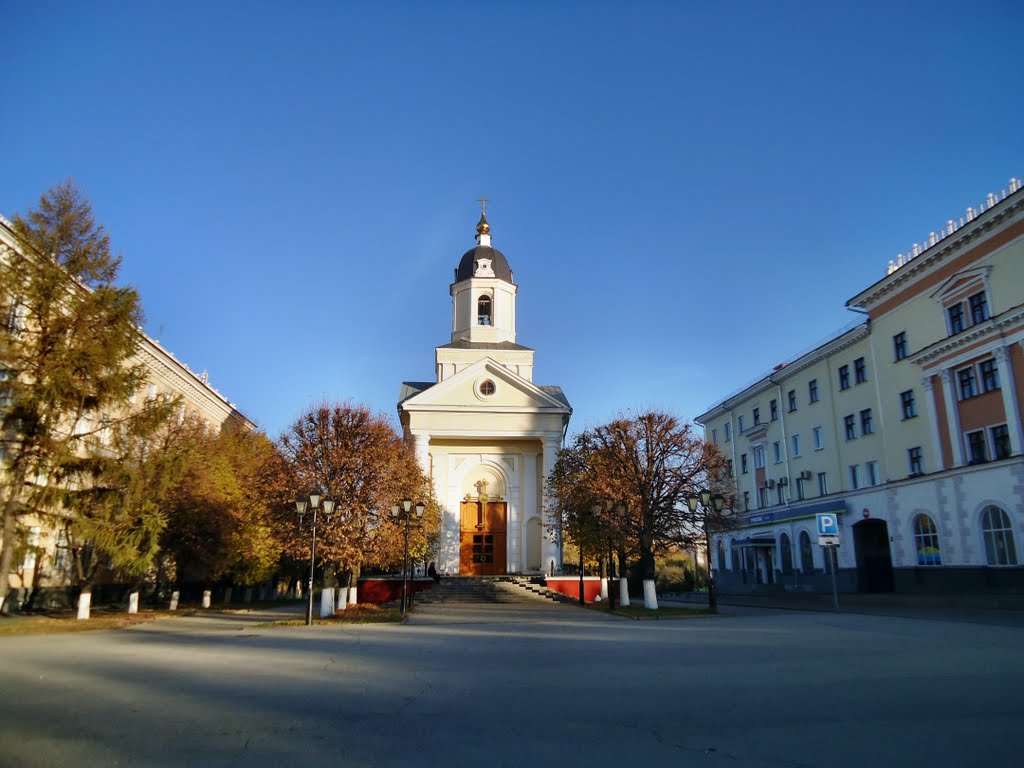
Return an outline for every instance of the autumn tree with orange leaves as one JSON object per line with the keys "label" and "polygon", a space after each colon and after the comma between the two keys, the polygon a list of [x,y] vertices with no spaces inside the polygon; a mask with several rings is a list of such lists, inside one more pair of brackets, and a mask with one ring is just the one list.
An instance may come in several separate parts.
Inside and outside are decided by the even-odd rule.
{"label": "autumn tree with orange leaves", "polygon": [[[673,547],[694,547],[704,541],[705,530],[724,530],[732,525],[729,509],[735,504],[727,476],[727,461],[720,451],[697,434],[692,425],[664,412],[653,411],[622,416],[578,435],[573,444],[561,451],[547,486],[556,506],[556,518],[566,539],[593,546],[602,540],[637,558],[645,586],[645,604],[656,607],[653,597],[656,556]],[[726,497],[725,509],[720,513],[691,512],[685,500],[705,487]]]}
{"label": "autumn tree with orange leaves", "polygon": [[[433,498],[429,481],[421,472],[410,448],[385,416],[373,413],[363,405],[325,402],[309,407],[280,438],[280,449],[292,466],[298,493],[307,494],[314,490],[331,495],[336,503],[333,515],[317,521],[317,555],[320,562],[340,575],[342,585],[354,586],[363,566],[390,568],[401,562],[404,554],[404,526],[392,519],[389,512],[392,505],[406,498],[426,503],[426,511],[419,525],[410,531],[410,553],[415,558],[424,557],[436,540],[439,517],[438,506]],[[294,534],[289,540],[288,552],[297,558],[308,552],[309,536],[293,528]]]}

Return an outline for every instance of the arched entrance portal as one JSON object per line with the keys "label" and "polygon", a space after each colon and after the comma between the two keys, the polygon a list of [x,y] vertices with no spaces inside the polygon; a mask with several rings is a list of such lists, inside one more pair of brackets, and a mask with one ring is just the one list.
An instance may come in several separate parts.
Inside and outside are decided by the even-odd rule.
{"label": "arched entrance portal", "polygon": [[508,509],[505,477],[495,466],[487,464],[479,464],[472,468],[463,479],[463,487],[467,490],[460,504],[460,526],[459,573],[463,575],[499,575],[507,572],[507,531]]}
{"label": "arched entrance portal", "polygon": [[893,573],[887,523],[883,520],[875,519],[865,519],[853,525],[854,542],[857,570],[857,588],[859,592],[893,592]]}

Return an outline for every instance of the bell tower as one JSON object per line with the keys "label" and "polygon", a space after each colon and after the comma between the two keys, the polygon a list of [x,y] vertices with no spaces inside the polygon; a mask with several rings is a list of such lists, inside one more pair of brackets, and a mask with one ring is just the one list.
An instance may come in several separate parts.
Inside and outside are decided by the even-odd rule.
{"label": "bell tower", "polygon": [[491,245],[491,229],[486,214],[486,198],[481,198],[481,215],[476,228],[476,245],[462,256],[450,287],[453,303],[451,343],[437,348],[437,372],[439,381],[483,357],[490,357],[528,380],[532,380],[533,350],[516,344],[516,298],[518,289],[506,257]]}

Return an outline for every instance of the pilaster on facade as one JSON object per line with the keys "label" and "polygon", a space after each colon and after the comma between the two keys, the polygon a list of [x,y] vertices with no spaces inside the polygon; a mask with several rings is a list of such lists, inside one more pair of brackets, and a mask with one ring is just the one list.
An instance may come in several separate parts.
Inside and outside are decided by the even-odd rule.
{"label": "pilaster on facade", "polygon": [[929,412],[929,424],[933,455],[933,465],[938,470],[945,470],[946,466],[939,427],[939,415],[934,390],[934,383],[932,375],[924,375],[921,381],[924,390]]}
{"label": "pilaster on facade", "polygon": [[1017,391],[1010,350],[1009,346],[1001,346],[994,350],[995,361],[1001,377],[1001,391],[1010,444],[1010,455],[1020,455],[1024,450],[1024,435],[1022,431],[1020,405],[1016,395]]}
{"label": "pilaster on facade", "polygon": [[561,444],[561,435],[557,436],[546,436],[542,438],[543,455],[542,500],[543,513],[542,518],[542,570],[548,570],[552,562],[557,564],[561,562],[559,554],[559,543],[553,531],[552,502],[547,487],[547,481],[553,472]]}
{"label": "pilaster on facade", "polygon": [[945,399],[947,424],[954,468],[964,466],[964,453],[959,414],[958,401],[955,385],[953,371],[947,368],[939,371],[939,376],[942,381]]}

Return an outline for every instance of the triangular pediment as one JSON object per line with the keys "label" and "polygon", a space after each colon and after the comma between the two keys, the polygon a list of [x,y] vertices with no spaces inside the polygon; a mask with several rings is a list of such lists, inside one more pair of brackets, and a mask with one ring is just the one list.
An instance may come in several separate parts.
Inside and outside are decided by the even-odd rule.
{"label": "triangular pediment", "polygon": [[527,380],[519,376],[491,358],[484,358],[432,386],[404,400],[400,406],[405,410],[441,410],[450,409],[488,411],[571,412],[568,406]]}
{"label": "triangular pediment", "polygon": [[975,287],[979,290],[985,287],[985,282],[992,267],[985,266],[959,272],[949,278],[935,291],[931,294],[932,298],[942,301],[947,298],[956,296],[967,289]]}

